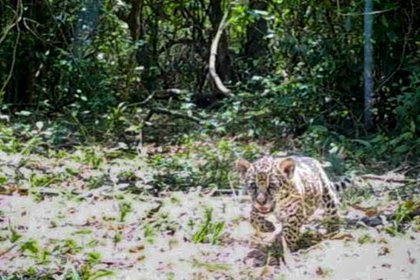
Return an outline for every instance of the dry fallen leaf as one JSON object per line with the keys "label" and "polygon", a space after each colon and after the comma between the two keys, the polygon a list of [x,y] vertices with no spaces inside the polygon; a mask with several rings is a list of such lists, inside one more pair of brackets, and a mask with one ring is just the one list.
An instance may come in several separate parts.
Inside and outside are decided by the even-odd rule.
{"label": "dry fallen leaf", "polygon": [[410,264],[415,264],[416,263],[416,259],[411,256],[411,252],[408,250],[407,249],[407,253],[409,257],[409,260]]}
{"label": "dry fallen leaf", "polygon": [[353,234],[352,236],[350,233],[344,233],[340,232],[333,235],[334,236],[329,237],[329,239],[334,240],[346,240],[351,241],[349,240],[354,240]]}
{"label": "dry fallen leaf", "polygon": [[321,276],[325,275],[325,271],[320,267],[318,267],[315,272],[317,275]]}
{"label": "dry fallen leaf", "polygon": [[130,248],[129,251],[131,253],[138,253],[140,251],[144,250],[144,248],[145,248],[143,244],[140,244],[140,245]]}
{"label": "dry fallen leaf", "polygon": [[390,253],[390,251],[388,247],[380,247],[378,251],[378,256],[382,256],[386,255]]}
{"label": "dry fallen leaf", "polygon": [[366,216],[371,217],[377,215],[378,215],[379,212],[377,208],[371,207],[362,207],[358,205],[354,204],[349,206],[355,209],[363,212]]}

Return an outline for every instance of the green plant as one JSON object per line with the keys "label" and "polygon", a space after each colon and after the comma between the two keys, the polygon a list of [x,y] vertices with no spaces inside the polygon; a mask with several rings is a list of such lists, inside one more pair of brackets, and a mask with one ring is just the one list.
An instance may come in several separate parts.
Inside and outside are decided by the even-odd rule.
{"label": "green plant", "polygon": [[[415,216],[414,213],[420,209],[420,202],[411,200],[407,200],[400,203],[395,211],[392,220],[392,225],[385,228],[386,232],[393,236],[403,232],[410,226],[410,222],[413,221]],[[416,227],[416,222],[412,224]]]}
{"label": "green plant", "polygon": [[120,222],[124,222],[127,215],[132,210],[131,203],[125,202],[124,203],[123,201],[119,203],[119,220]]}
{"label": "green plant", "polygon": [[153,175],[153,179],[151,183],[154,187],[158,190],[169,188],[173,190],[180,190],[188,188],[192,186],[196,186],[199,179],[197,169],[193,161],[185,155],[181,154],[170,155],[164,156],[157,154],[150,159],[149,164],[157,170]]}
{"label": "green plant", "polygon": [[84,235],[88,235],[92,233],[92,230],[88,228],[82,228],[74,232],[74,234]]}
{"label": "green plant", "polygon": [[149,243],[153,243],[154,241],[155,234],[156,234],[154,229],[152,225],[148,224],[147,223],[144,227],[144,236],[147,242]]}
{"label": "green plant", "polygon": [[420,216],[416,216],[413,220],[412,222],[412,226],[415,232],[420,232]]}
{"label": "green plant", "polygon": [[105,180],[105,176],[102,174],[101,174],[94,176],[90,176],[87,181],[86,184],[89,190],[98,188],[102,186]]}
{"label": "green plant", "polygon": [[367,233],[365,234],[364,234],[359,237],[358,237],[357,241],[359,244],[374,243],[375,243],[375,241],[371,235]]}
{"label": "green plant", "polygon": [[409,77],[409,84],[406,86],[402,86],[402,93],[395,98],[396,100],[393,99],[392,101],[397,101],[398,105],[395,109],[395,113],[399,121],[399,132],[410,132],[414,134],[418,133],[420,130],[420,74],[417,72],[413,72]]}
{"label": "green plant", "polygon": [[27,251],[34,255],[38,253],[39,252],[39,248],[38,243],[36,240],[31,240],[33,239],[26,241],[20,245],[20,250],[23,254],[24,253]]}
{"label": "green plant", "polygon": [[54,251],[58,251],[61,254],[67,254],[74,255],[82,251],[82,247],[77,244],[75,240],[71,239],[65,239],[61,241],[61,243],[54,248]]}
{"label": "green plant", "polygon": [[98,252],[89,252],[86,257],[86,263],[92,266],[100,262],[101,258],[101,254]]}
{"label": "green plant", "polygon": [[13,133],[13,129],[12,128],[5,125],[1,122],[0,123],[0,150],[6,152],[18,152],[21,146],[21,142],[17,139]]}
{"label": "green plant", "polygon": [[85,263],[82,265],[78,274],[80,275],[80,279],[86,279],[91,280],[100,279],[100,278],[113,276],[114,274],[112,271],[108,270],[95,270],[94,267],[96,264],[100,263],[101,259],[101,254],[97,252],[90,252],[86,254],[86,256]]}
{"label": "green plant", "polygon": [[50,252],[44,249],[40,248],[38,242],[35,240],[31,239],[29,240],[24,242],[20,245],[19,250],[24,254],[28,254],[28,256],[34,259],[40,264],[46,263],[49,261],[48,257],[50,256]]}
{"label": "green plant", "polygon": [[0,174],[0,185],[2,185],[6,183],[7,181],[7,177],[3,176],[5,175]]}
{"label": "green plant", "polygon": [[10,230],[11,234],[9,239],[10,239],[11,242],[14,243],[19,240],[22,236],[16,229],[10,226]]}
{"label": "green plant", "polygon": [[224,221],[218,221],[216,222],[212,220],[214,218],[212,217],[213,209],[211,208],[206,208],[205,211],[204,215],[204,219],[202,223],[192,236],[192,241],[195,243],[207,243],[216,244],[218,241],[222,233],[224,226]]}
{"label": "green plant", "polygon": [[232,165],[239,155],[249,158],[255,157],[259,152],[258,146],[252,143],[243,144],[235,142],[228,138],[216,139],[195,140],[191,137],[184,137],[183,148],[181,151],[175,153],[159,154],[154,155],[149,159],[149,163],[154,169],[153,179],[151,183],[158,190],[162,189],[183,190],[188,188],[200,186],[214,188],[228,188],[232,186]]}
{"label": "green plant", "polygon": [[412,214],[415,210],[420,209],[420,204],[415,202],[411,200],[407,200],[399,204],[396,211],[394,215],[394,221],[398,224],[400,224],[412,218]]}
{"label": "green plant", "polygon": [[89,164],[95,168],[98,168],[104,160],[105,156],[105,154],[97,148],[92,147],[90,148],[86,148],[84,151],[84,162]]}
{"label": "green plant", "polygon": [[29,177],[29,182],[31,187],[33,188],[42,187],[46,187],[52,184],[57,183],[61,181],[60,178],[52,174],[44,175],[39,175],[35,173],[32,173]]}
{"label": "green plant", "polygon": [[120,242],[121,242],[122,238],[122,236],[120,232],[116,232],[113,237],[113,241],[114,245],[115,245]]}
{"label": "green plant", "polygon": [[192,263],[193,265],[193,267],[202,268],[206,269],[209,272],[226,271],[230,268],[228,264],[222,263],[205,262],[199,261],[194,259]]}
{"label": "green plant", "polygon": [[212,186],[218,188],[225,186],[229,186],[230,176],[232,168],[232,164],[236,159],[236,152],[238,148],[233,142],[227,139],[221,139],[216,142],[215,145],[209,148],[207,147],[200,148],[198,152],[202,154],[203,163],[200,167],[199,172],[199,177],[200,179],[199,184],[203,186]]}

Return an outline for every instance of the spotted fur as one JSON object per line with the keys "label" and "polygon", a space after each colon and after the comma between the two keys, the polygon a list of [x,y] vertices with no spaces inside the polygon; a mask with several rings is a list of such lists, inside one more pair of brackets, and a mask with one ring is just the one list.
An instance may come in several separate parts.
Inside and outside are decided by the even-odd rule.
{"label": "spotted fur", "polygon": [[[299,248],[301,226],[307,222],[316,209],[323,209],[328,232],[332,232],[338,230],[338,221],[337,206],[339,202],[336,190],[337,186],[329,180],[319,161],[309,157],[294,156],[282,158],[277,158],[266,156],[251,163],[243,159],[236,161],[236,169],[240,174],[252,201],[252,209],[250,215],[250,220],[259,237],[263,233],[272,233],[268,240],[264,237],[254,244],[255,250],[268,252],[270,248],[282,248],[281,240],[284,240],[289,250],[294,251]],[[256,265],[262,265],[267,262],[267,258],[257,261]],[[265,255],[254,252],[250,252],[250,257]]]}
{"label": "spotted fur", "polygon": [[341,192],[346,190],[350,188],[355,186],[355,183],[353,178],[349,176],[343,176],[341,177],[340,177],[335,181],[333,183],[334,188],[336,192]]}

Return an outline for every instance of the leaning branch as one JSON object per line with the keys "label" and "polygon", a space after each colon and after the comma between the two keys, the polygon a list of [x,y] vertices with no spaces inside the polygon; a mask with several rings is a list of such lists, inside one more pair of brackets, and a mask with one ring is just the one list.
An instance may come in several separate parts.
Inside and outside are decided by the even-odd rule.
{"label": "leaning branch", "polygon": [[212,78],[219,91],[226,95],[226,96],[231,97],[232,95],[231,91],[227,88],[224,85],[216,71],[216,62],[217,52],[219,41],[224,29],[226,28],[227,24],[228,11],[226,11],[220,23],[216,34],[212,42],[211,46],[209,62],[209,71]]}
{"label": "leaning branch", "polygon": [[[186,119],[199,124],[203,124],[204,120],[197,117],[184,114],[177,111],[171,110],[164,108],[154,108],[149,112],[151,113],[149,118],[150,118],[152,114],[156,113],[159,114],[163,114],[172,116],[176,118],[181,118]],[[211,124],[209,124],[210,126],[215,127],[215,125]]]}

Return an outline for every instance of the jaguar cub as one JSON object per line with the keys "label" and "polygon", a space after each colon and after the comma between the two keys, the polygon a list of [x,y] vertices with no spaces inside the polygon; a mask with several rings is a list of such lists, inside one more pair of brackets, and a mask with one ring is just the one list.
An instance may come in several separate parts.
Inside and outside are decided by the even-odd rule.
{"label": "jaguar cub", "polygon": [[254,265],[258,266],[265,265],[268,261],[272,264],[278,264],[285,249],[284,245],[292,252],[299,248],[301,226],[307,222],[316,209],[323,209],[328,233],[338,230],[339,221],[337,212],[338,198],[334,189],[334,185],[328,178],[319,161],[308,157],[294,156],[279,158],[265,156],[251,163],[243,159],[236,160],[235,168],[239,173],[252,200],[252,209],[250,215],[251,224],[256,230],[256,243],[252,245],[256,249],[249,253],[248,258],[254,259]]}

